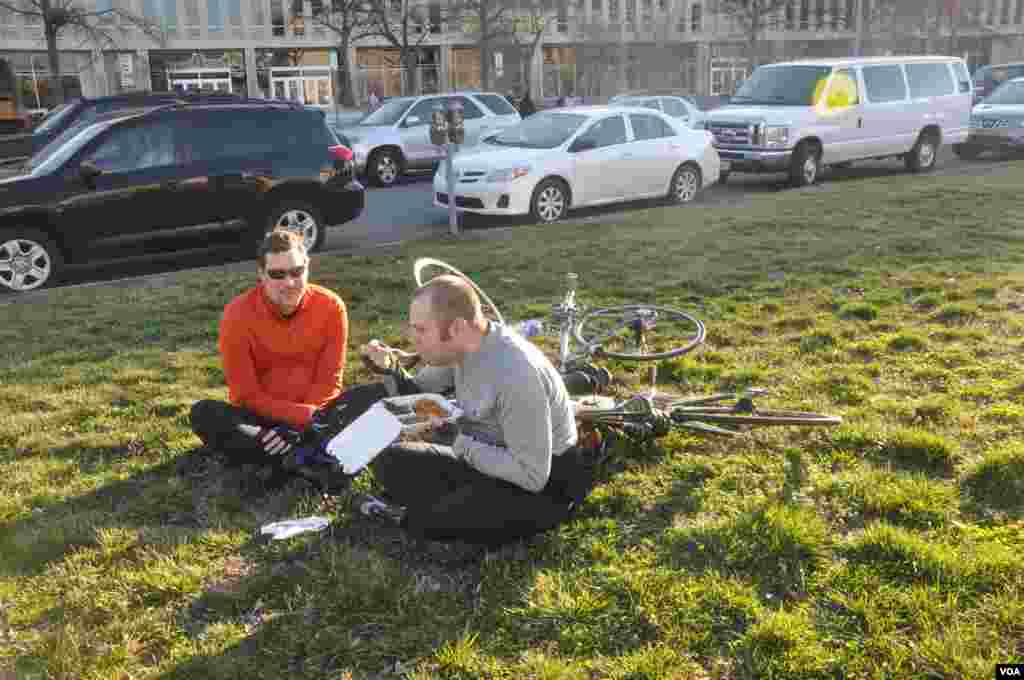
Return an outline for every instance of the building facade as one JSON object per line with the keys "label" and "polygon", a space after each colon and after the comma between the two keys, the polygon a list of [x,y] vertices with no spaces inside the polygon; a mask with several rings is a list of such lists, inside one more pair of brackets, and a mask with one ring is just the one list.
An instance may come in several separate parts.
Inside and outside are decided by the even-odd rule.
{"label": "building facade", "polygon": [[[729,94],[748,73],[753,59],[762,63],[784,59],[934,51],[966,56],[972,67],[1024,58],[1024,0],[960,0],[977,3],[977,11],[955,30],[942,26],[894,36],[874,6],[880,0],[792,0],[774,15],[757,40],[756,58],[737,18],[708,12],[704,0],[576,0],[541,21],[520,9],[517,35],[492,46],[492,88],[503,92],[521,88],[528,78],[534,99],[569,94],[602,98],[623,90],[669,86],[703,94]],[[73,49],[80,41],[68,39],[58,44],[65,92],[96,96],[128,90],[221,90],[268,98],[286,98],[321,107],[336,107],[343,87],[352,87],[356,102],[362,103],[371,89],[384,96],[480,87],[480,57],[475,26],[464,18],[450,18],[441,2],[425,1],[409,34],[416,56],[412,74],[407,76],[398,49],[379,38],[360,41],[350,47],[347,62],[354,66],[352,79],[340,78],[336,34],[313,20],[322,0],[305,0],[298,12],[286,0],[83,0],[97,9],[119,7],[160,25],[165,39],[159,44],[130,23],[110,15],[104,27],[116,40],[117,50]],[[24,104],[32,110],[53,106],[52,79],[40,21],[0,8],[0,56],[15,68]],[[539,48],[532,53],[525,46],[542,27]],[[400,17],[402,4],[419,0],[392,0]]]}

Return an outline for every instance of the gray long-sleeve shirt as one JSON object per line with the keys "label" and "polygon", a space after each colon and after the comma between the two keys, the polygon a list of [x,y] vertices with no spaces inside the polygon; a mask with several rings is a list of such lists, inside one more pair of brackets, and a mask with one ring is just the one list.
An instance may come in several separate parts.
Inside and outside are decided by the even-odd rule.
{"label": "gray long-sleeve shirt", "polygon": [[462,363],[452,367],[423,367],[413,379],[425,392],[441,392],[454,387],[458,404],[465,414],[453,448],[456,454],[482,473],[505,480],[533,492],[540,492],[548,482],[553,455],[559,455],[578,442],[573,406],[563,381],[557,370],[537,347],[514,331],[496,322],[491,322],[479,351],[466,355]]}

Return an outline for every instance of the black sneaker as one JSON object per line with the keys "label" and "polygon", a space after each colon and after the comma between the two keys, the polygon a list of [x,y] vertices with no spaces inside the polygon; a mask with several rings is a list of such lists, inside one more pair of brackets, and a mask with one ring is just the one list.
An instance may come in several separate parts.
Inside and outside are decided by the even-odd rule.
{"label": "black sneaker", "polygon": [[281,466],[284,471],[312,482],[318,486],[324,494],[337,495],[343,493],[350,487],[353,477],[345,473],[340,463],[331,459],[321,459],[314,462],[304,461],[300,464],[296,458],[297,453],[291,452],[284,456],[281,462]]}
{"label": "black sneaker", "polygon": [[393,525],[400,525],[405,515],[406,511],[404,507],[393,505],[371,495],[367,494],[359,494],[352,499],[352,508],[361,515],[371,519],[382,520]]}

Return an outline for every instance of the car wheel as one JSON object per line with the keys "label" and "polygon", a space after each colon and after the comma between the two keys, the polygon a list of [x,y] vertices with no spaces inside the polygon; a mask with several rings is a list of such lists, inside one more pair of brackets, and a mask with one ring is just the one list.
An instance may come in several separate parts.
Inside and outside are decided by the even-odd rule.
{"label": "car wheel", "polygon": [[31,229],[0,230],[0,291],[19,293],[39,289],[56,282],[63,267],[63,258],[57,247],[43,232]]}
{"label": "car wheel", "polygon": [[291,200],[280,203],[272,210],[268,220],[266,233],[277,229],[285,229],[300,235],[308,253],[317,252],[322,246],[326,235],[320,212],[309,202]]}
{"label": "car wheel", "polygon": [[568,189],[562,181],[555,179],[545,179],[534,190],[531,201],[531,215],[537,222],[550,223],[563,219],[568,209],[569,203]]}
{"label": "car wheel", "polygon": [[919,137],[916,143],[909,153],[905,157],[905,165],[908,170],[915,173],[928,172],[934,168],[936,161],[938,141],[935,135],[931,133],[922,133]]}
{"label": "car wheel", "polygon": [[966,160],[972,160],[977,158],[981,154],[981,150],[975,146],[967,144],[955,144],[951,146],[954,154],[959,158]]}
{"label": "car wheel", "polygon": [[807,143],[803,143],[798,146],[792,157],[790,169],[790,179],[793,186],[800,187],[811,185],[817,181],[820,170],[820,158],[817,150]]}
{"label": "car wheel", "polygon": [[369,179],[376,186],[384,187],[391,186],[398,180],[401,174],[401,163],[400,158],[396,152],[388,150],[384,150],[373,153],[367,166]]}
{"label": "car wheel", "polygon": [[667,198],[670,203],[677,204],[692,202],[697,196],[701,187],[701,174],[699,168],[689,163],[679,167],[674,174],[671,181]]}

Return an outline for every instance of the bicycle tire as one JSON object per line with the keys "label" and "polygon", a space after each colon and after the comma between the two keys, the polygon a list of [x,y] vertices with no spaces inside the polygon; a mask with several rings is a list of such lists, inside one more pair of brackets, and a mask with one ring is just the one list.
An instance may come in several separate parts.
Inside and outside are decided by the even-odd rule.
{"label": "bicycle tire", "polygon": [[466,280],[480,297],[482,301],[488,305],[493,312],[497,320],[503,325],[505,325],[505,320],[497,307],[481,288],[466,275],[454,267],[440,260],[427,257],[415,259],[413,270],[414,277],[417,287],[422,287],[426,282],[422,276],[423,269],[428,266],[434,266],[439,267],[450,273],[460,277]]}
{"label": "bicycle tire", "polygon": [[759,409],[752,413],[738,412],[731,407],[709,407],[707,408],[684,408],[674,409],[671,413],[672,420],[676,423],[691,421],[705,422],[724,425],[775,426],[795,426],[824,427],[840,425],[843,421],[842,417],[811,412],[769,409]]}
{"label": "bicycle tire", "polygon": [[[690,314],[671,308],[658,306],[634,304],[610,307],[591,310],[583,314],[573,331],[574,339],[585,347],[598,346],[595,356],[605,357],[630,361],[657,361],[680,356],[689,352],[704,342],[706,335],[706,329],[703,322]],[[668,351],[645,354],[631,354],[609,351],[600,348],[600,341],[588,340],[584,334],[584,328],[588,320],[603,316],[621,315],[639,310],[652,311],[677,317],[694,325],[695,331],[686,344]]]}

